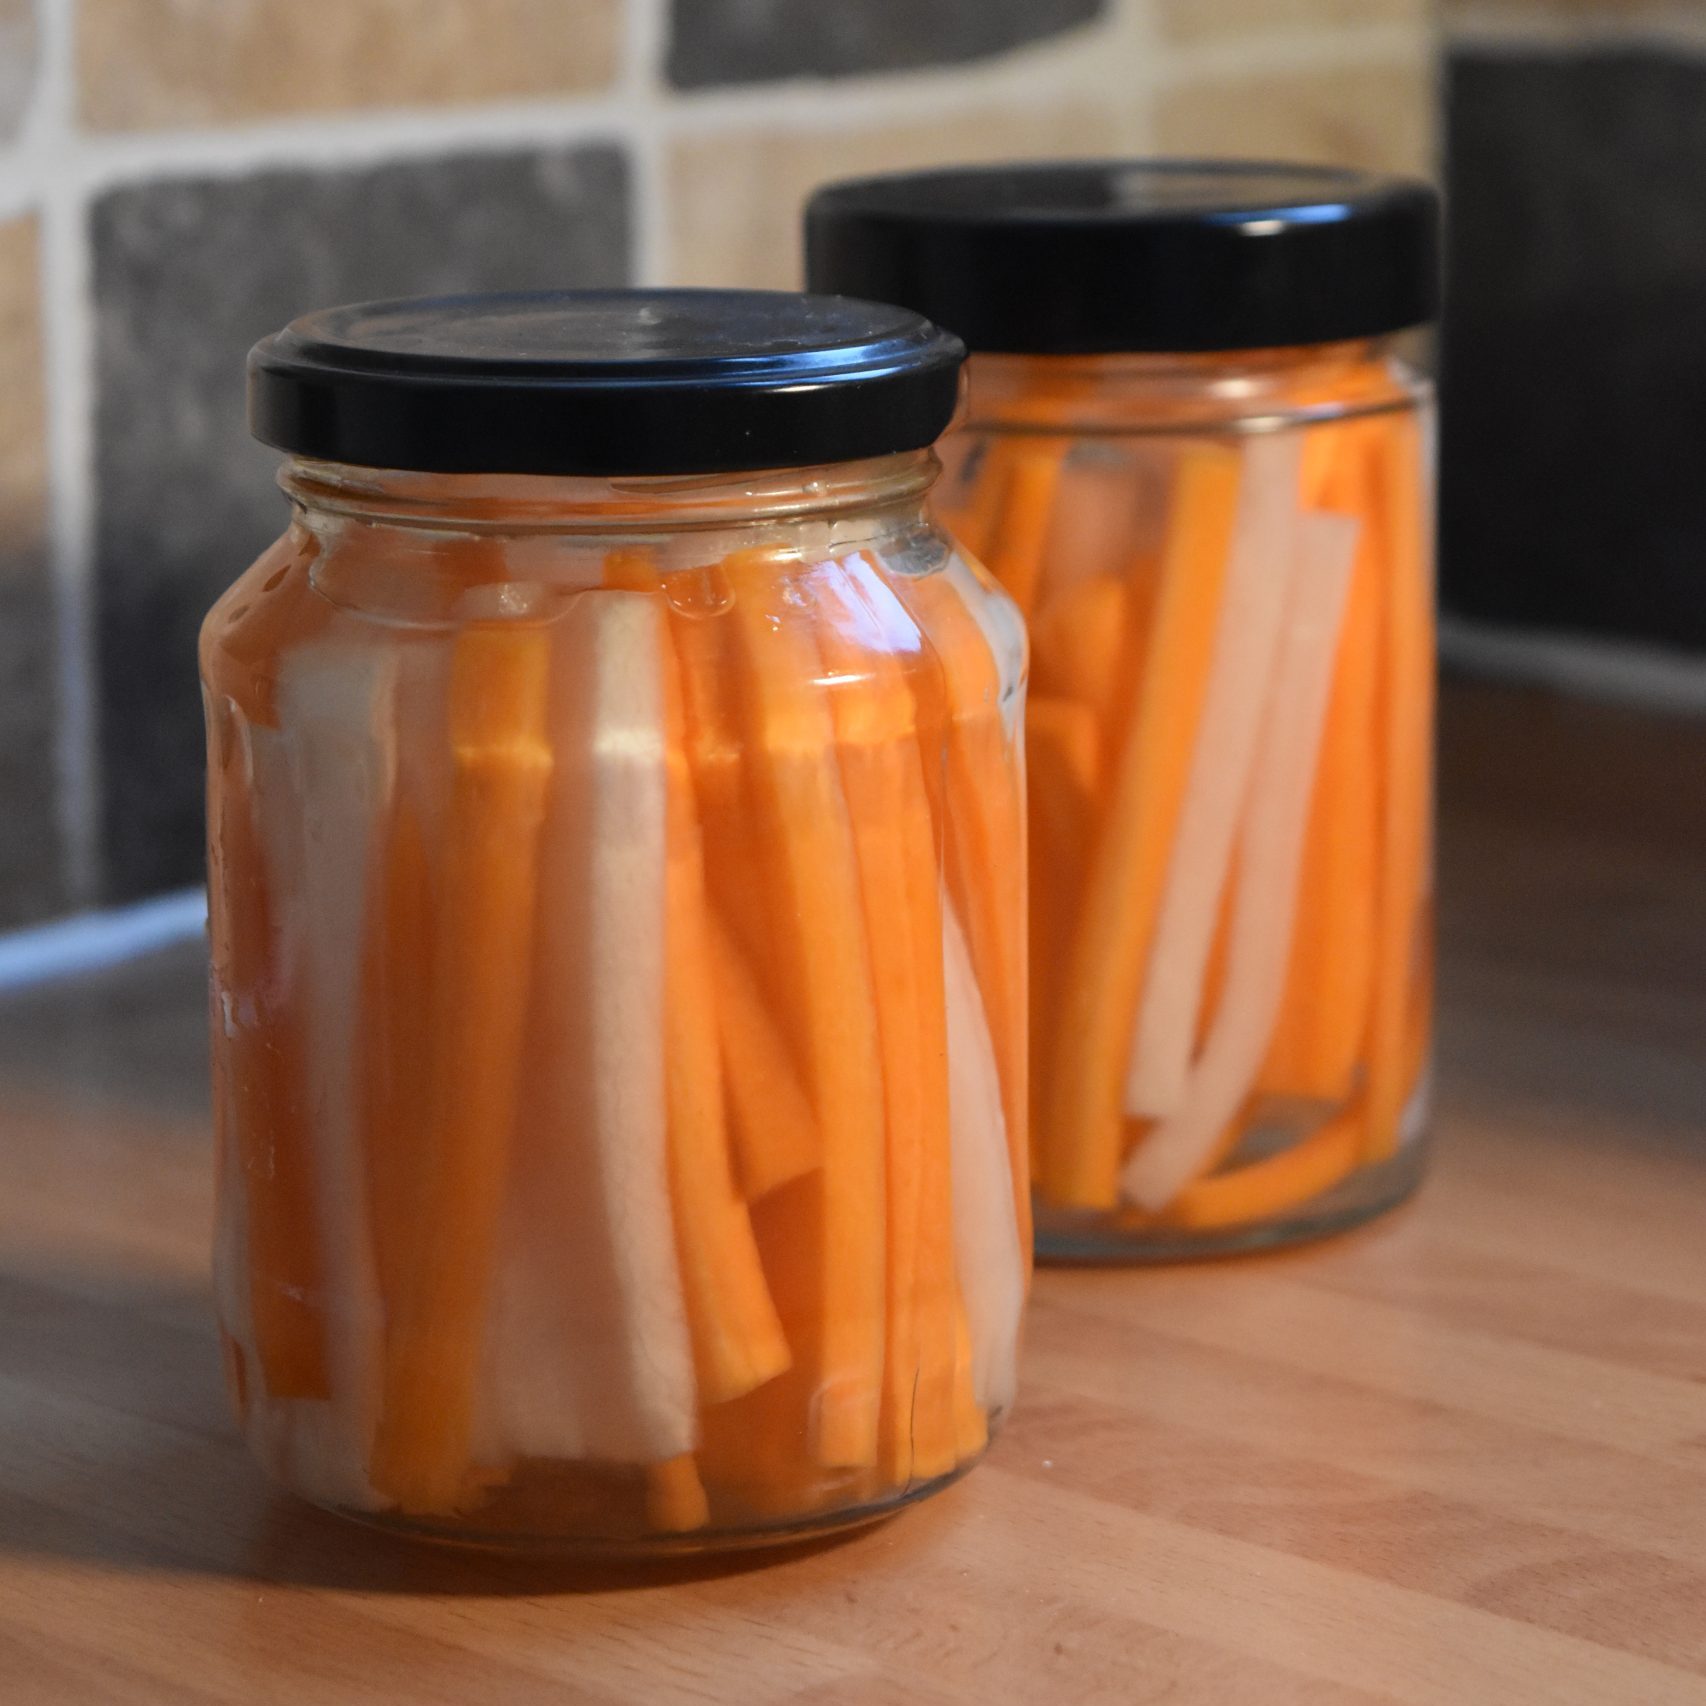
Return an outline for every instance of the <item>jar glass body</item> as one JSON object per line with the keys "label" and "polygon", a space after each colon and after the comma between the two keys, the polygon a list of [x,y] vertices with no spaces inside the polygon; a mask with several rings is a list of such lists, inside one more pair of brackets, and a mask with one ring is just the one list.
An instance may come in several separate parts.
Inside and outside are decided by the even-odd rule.
{"label": "jar glass body", "polygon": [[976,1459],[1010,1401],[1029,1250],[1023,1126],[1022,631],[1007,600],[922,513],[935,458],[920,453],[825,469],[669,482],[430,476],[291,463],[292,526],[217,604],[204,626],[218,1192],[217,1297],[232,1398],[252,1448],[273,1477],[314,1502],[355,1515],[477,1543],[645,1551],[761,1543],[870,1517],[946,1483]]}
{"label": "jar glass body", "polygon": [[949,442],[939,511],[1016,599],[1032,631],[1029,719],[1033,1169],[1039,1254],[1068,1259],[1172,1258],[1281,1243],[1347,1226],[1402,1198],[1420,1176],[1426,1120],[1431,996],[1433,640],[1431,391],[1384,341],[1274,351],[1069,358],[973,356],[968,427]]}

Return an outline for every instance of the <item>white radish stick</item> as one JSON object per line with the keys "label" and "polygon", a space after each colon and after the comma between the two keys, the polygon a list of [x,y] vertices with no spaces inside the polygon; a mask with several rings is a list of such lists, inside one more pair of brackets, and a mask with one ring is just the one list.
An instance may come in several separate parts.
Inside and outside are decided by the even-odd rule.
{"label": "white radish stick", "polygon": [[1160,1212],[1200,1171],[1256,1081],[1283,998],[1307,822],[1329,690],[1359,526],[1352,517],[1312,513],[1303,520],[1285,629],[1240,839],[1240,855],[1225,986],[1209,1037],[1188,1081],[1182,1104],[1141,1141],[1122,1171],[1126,1199],[1149,1212]]}
{"label": "white radish stick", "polygon": [[[305,1086],[323,1267],[324,1317],[331,1388],[329,1416],[312,1422],[317,1455],[347,1465],[365,1464],[377,1417],[383,1315],[372,1245],[365,1158],[360,1144],[354,1045],[374,827],[388,800],[396,772],[395,661],[387,648],[326,642],[285,654],[278,681],[279,732],[252,729],[256,802],[286,939],[299,939],[300,961],[286,970],[295,979],[306,1024]],[[282,763],[288,777],[265,774]]]}
{"label": "white radish stick", "polygon": [[598,590],[573,598],[560,627],[553,663],[553,738],[556,760],[544,834],[529,1075],[512,1168],[489,1331],[478,1449],[518,1456],[632,1462],[662,1461],[692,1450],[696,1435],[694,1372],[668,1192],[665,1063],[666,748],[661,601],[645,594]]}
{"label": "white radish stick", "polygon": [[1015,1392],[1017,1345],[1025,1291],[1025,1265],[1016,1218],[998,1067],[986,1011],[964,933],[951,903],[944,897],[943,936],[952,1164],[952,1190],[956,1261],[972,1349],[972,1380],[977,1402],[988,1412],[999,1412],[1010,1406]]}
{"label": "white radish stick", "polygon": [[1181,1106],[1195,1044],[1208,967],[1239,820],[1246,803],[1263,712],[1269,701],[1296,552],[1301,464],[1301,436],[1293,432],[1255,435],[1243,450],[1238,502],[1228,554],[1227,574],[1204,705],[1180,819],[1171,854],[1128,1067],[1124,1109],[1132,1118],[1163,1119]]}

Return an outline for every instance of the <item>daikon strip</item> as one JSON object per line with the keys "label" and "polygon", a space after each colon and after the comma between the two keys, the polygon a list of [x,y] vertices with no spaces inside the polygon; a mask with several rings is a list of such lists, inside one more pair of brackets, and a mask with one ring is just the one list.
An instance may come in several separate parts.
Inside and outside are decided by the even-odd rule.
{"label": "daikon strip", "polygon": [[1302,439],[1296,432],[1252,435],[1243,450],[1240,486],[1208,685],[1145,977],[1126,1081],[1125,1112],[1132,1118],[1163,1118],[1179,1108],[1189,1072],[1217,919],[1277,657],[1296,548]]}
{"label": "daikon strip", "polygon": [[527,1049],[528,1077],[499,1243],[503,1258],[489,1329],[483,1438],[526,1458],[650,1463],[681,1457],[695,1446],[695,1376],[668,1189],[665,1065],[667,802],[662,603],[646,594],[599,591],[575,596],[557,627],[552,654],[551,740],[558,757],[545,818],[536,959]]}
{"label": "daikon strip", "polygon": [[1162,1211],[1203,1168],[1255,1081],[1270,1040],[1284,988],[1306,822],[1319,754],[1320,739],[1357,536],[1357,524],[1348,517],[1310,513],[1302,525],[1282,647],[1240,839],[1233,933],[1219,1010],[1178,1109],[1154,1127],[1133,1152],[1122,1172],[1126,1198],[1149,1211]]}
{"label": "daikon strip", "polygon": [[[377,822],[387,808],[396,770],[395,661],[388,649],[328,642],[287,652],[278,674],[277,703],[294,789],[268,807],[300,818],[300,889],[280,902],[297,913],[302,933],[301,1006],[305,1021],[305,1076],[327,1297],[326,1326],[333,1411],[340,1421],[327,1423],[327,1447],[361,1464],[370,1450],[378,1403],[382,1314],[369,1217],[365,1158],[360,1141],[356,1043],[362,943]],[[346,1432],[342,1444],[333,1444],[339,1424]]]}
{"label": "daikon strip", "polygon": [[1012,1185],[998,1069],[985,1008],[963,931],[951,907],[943,915],[943,950],[947,1011],[947,1043],[953,1166],[953,1212],[957,1263],[969,1337],[973,1391],[985,1414],[1004,1411],[1014,1398],[1018,1338],[1025,1293],[1025,1255],[1012,1205]]}
{"label": "daikon strip", "polygon": [[1125,1072],[1166,871],[1206,689],[1237,498],[1238,457],[1217,446],[1194,446],[1181,455],[1161,575],[1138,679],[1109,779],[1058,1013],[1052,1016],[1055,1050],[1046,1126],[1038,1147],[1038,1189],[1059,1205],[1111,1209],[1118,1200]]}
{"label": "daikon strip", "polygon": [[535,624],[505,622],[468,626],[458,634],[452,659],[448,719],[452,766],[435,943],[429,1112],[410,1189],[398,1270],[403,1286],[387,1325],[383,1399],[372,1457],[372,1482],[408,1511],[425,1514],[455,1511],[470,1493],[480,1353],[490,1300],[520,1085],[521,1046],[530,1004],[540,827],[553,757],[545,737],[550,632]]}
{"label": "daikon strip", "polygon": [[370,1484],[365,1460],[351,1434],[348,1418],[337,1403],[310,1399],[276,1399],[263,1394],[252,1394],[246,1436],[257,1459],[270,1478],[307,1500],[330,1508],[373,1512],[387,1509],[391,1501]]}

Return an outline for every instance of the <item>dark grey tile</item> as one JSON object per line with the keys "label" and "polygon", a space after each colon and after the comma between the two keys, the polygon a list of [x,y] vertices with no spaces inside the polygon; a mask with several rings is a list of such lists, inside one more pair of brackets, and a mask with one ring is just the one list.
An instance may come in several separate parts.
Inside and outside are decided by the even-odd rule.
{"label": "dark grey tile", "polygon": [[673,0],[668,76],[678,88],[773,80],[801,75],[827,77],[971,61],[1062,32],[1102,15],[1107,0],[840,0],[827,5],[818,0]]}
{"label": "dark grey tile", "polygon": [[1448,90],[1448,300],[1442,356],[1442,595],[1448,609],[1492,622],[1706,648],[1706,132],[1706,61],[1659,50],[1457,51],[1450,58]]}
{"label": "dark grey tile", "polygon": [[105,851],[109,895],[121,899],[200,879],[202,742],[194,640],[208,605],[282,527],[287,511],[274,483],[278,457],[249,440],[244,423],[244,357],[252,342],[309,308],[380,296],[485,289],[622,284],[630,277],[628,173],[619,150],[596,145],[569,151],[512,153],[425,160],[341,173],[277,172],[236,179],[162,182],[114,191],[94,208],[92,233],[98,332],[96,567],[99,605]]}
{"label": "dark grey tile", "polygon": [[56,814],[55,739],[57,697],[55,613],[45,551],[34,545],[24,550],[0,550],[0,929],[35,922],[64,909],[63,862]]}

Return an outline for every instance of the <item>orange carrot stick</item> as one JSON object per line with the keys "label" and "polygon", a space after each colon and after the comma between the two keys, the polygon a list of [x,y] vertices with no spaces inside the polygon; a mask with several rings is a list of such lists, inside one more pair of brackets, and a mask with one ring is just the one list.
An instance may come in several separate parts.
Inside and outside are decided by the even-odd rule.
{"label": "orange carrot stick", "polygon": [[1054,441],[1033,441],[1014,447],[1007,458],[1005,489],[999,518],[986,536],[980,556],[1024,614],[1035,606],[1062,469],[1072,441],[1062,439]]}
{"label": "orange carrot stick", "polygon": [[685,1533],[705,1527],[709,1520],[708,1500],[693,1457],[683,1455],[647,1467],[647,1514],[653,1528],[664,1533]]}
{"label": "orange carrot stick", "polygon": [[889,574],[887,582],[920,626],[942,669],[952,714],[943,772],[936,772],[927,753],[926,777],[939,776],[937,808],[942,817],[950,896],[963,922],[1000,1067],[1003,1110],[1015,1190],[1015,1212],[1028,1267],[1031,1244],[1028,1149],[1028,1053],[1026,1015],[1025,822],[1021,773],[1011,746],[1019,731],[1008,726],[1016,708],[992,634],[974,612],[995,590],[957,563],[941,572],[916,579]]}
{"label": "orange carrot stick", "polygon": [[[1095,710],[1074,700],[1031,694],[1026,712],[1030,871],[1030,965],[1033,1011],[1040,1016],[1056,1012],[1062,998],[1066,948],[1076,925],[1087,851],[1091,843],[1099,783],[1100,739]],[[1031,1029],[1033,1152],[1049,1083],[1053,1038],[1045,1024]]]}
{"label": "orange carrot stick", "polygon": [[1356,1068],[1366,1041],[1374,962],[1374,917],[1378,854],[1380,761],[1377,730],[1384,549],[1368,505],[1367,431],[1322,429],[1311,440],[1333,446],[1332,461],[1319,479],[1322,506],[1363,520],[1311,811],[1286,993],[1258,1089],[1271,1096],[1343,1103],[1352,1093]]}
{"label": "orange carrot stick", "polygon": [[916,626],[874,572],[856,555],[819,575],[820,644],[829,678],[843,784],[855,841],[873,976],[884,1089],[887,1253],[886,1330],[878,1465],[887,1482],[904,1486],[912,1476],[915,1398],[930,1327],[920,1325],[920,1281],[943,1291],[940,1276],[920,1276],[918,1240],[922,1216],[949,1213],[946,1199],[924,1200],[925,1149],[946,1153],[949,1140],[947,1042],[941,950],[941,889],[930,803],[921,763],[916,705],[900,659],[921,647]]}
{"label": "orange carrot stick", "polygon": [[410,1512],[454,1511],[469,1475],[479,1351],[519,1086],[518,1070],[526,1010],[540,823],[552,757],[545,738],[549,634],[541,627],[496,623],[470,626],[457,637],[448,718],[455,778],[448,816],[434,999],[431,1118],[421,1135],[407,1260],[400,1264],[406,1283],[388,1327],[381,1413],[373,1451],[372,1482]]}
{"label": "orange carrot stick", "polygon": [[[877,1457],[884,1328],[883,1096],[870,955],[862,912],[856,849],[844,794],[818,642],[786,583],[794,572],[757,553],[741,553],[726,563],[741,672],[743,725],[774,894],[773,919],[796,937],[800,986],[794,994],[809,1040],[810,1082],[822,1147],[821,1167],[805,1183],[816,1195],[815,1224],[799,1231],[819,1268],[815,1344],[793,1347],[815,1376],[814,1455],[830,1467],[870,1467]],[[777,1192],[770,1200],[780,1213],[792,1192]]]}
{"label": "orange carrot stick", "polygon": [[1340,1116],[1301,1141],[1263,1161],[1197,1181],[1180,1194],[1166,1212],[1148,1223],[1189,1230],[1211,1230],[1258,1223],[1324,1194],[1357,1165],[1362,1137],[1361,1121],[1353,1114]]}
{"label": "orange carrot stick", "polygon": [[1039,1188],[1062,1205],[1110,1209],[1118,1198],[1124,1080],[1129,1047],[1209,672],[1237,496],[1240,461],[1234,452],[1205,446],[1191,448],[1182,458],[1165,559],[1145,657],[1089,873],[1082,916],[1070,952],[1066,993],[1057,1022],[1057,1052],[1048,1126],[1039,1143]]}
{"label": "orange carrot stick", "polygon": [[1130,656],[1129,631],[1133,594],[1125,582],[1111,574],[1088,577],[1050,601],[1031,627],[1033,659],[1031,675],[1032,695],[1074,700],[1091,707],[1101,725],[1111,730],[1123,676]]}
{"label": "orange carrot stick", "polygon": [[1423,450],[1420,424],[1408,414],[1388,422],[1377,465],[1378,517],[1384,544],[1387,595],[1380,702],[1384,791],[1376,923],[1375,972],[1368,1055],[1366,1156],[1375,1160],[1391,1154],[1400,1140],[1400,1119],[1412,1085],[1405,1082],[1407,1018],[1423,963],[1424,886],[1428,867],[1431,807],[1430,769],[1434,665],[1432,592],[1427,565],[1428,518],[1423,509]]}
{"label": "orange carrot stick", "polygon": [[821,1149],[815,1120],[800,1074],[743,949],[716,909],[709,909],[706,922],[714,974],[715,1007],[721,1038],[735,1169],[745,1197],[754,1201],[816,1167]]}
{"label": "orange carrot stick", "polygon": [[702,1402],[715,1403],[737,1398],[786,1369],[791,1356],[764,1279],[747,1207],[735,1181],[729,1149],[711,944],[709,939],[699,827],[684,743],[683,711],[673,648],[666,629],[660,631],[668,782],[667,808],[666,1055],[669,1172],[677,1243]]}

